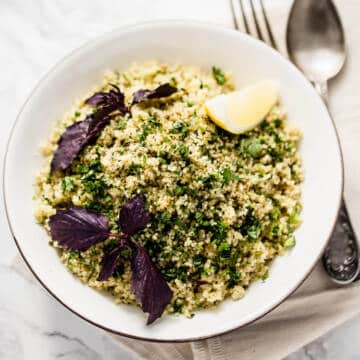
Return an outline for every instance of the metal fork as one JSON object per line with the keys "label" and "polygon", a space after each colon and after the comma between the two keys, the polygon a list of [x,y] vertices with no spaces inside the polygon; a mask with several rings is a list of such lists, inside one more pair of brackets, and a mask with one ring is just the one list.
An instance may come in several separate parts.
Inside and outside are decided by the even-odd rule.
{"label": "metal fork", "polygon": [[[234,26],[237,30],[241,30],[241,26],[240,17],[243,24],[244,31],[248,34],[253,36],[267,43],[275,49],[279,51],[279,49],[274,37],[268,17],[266,11],[263,0],[246,0],[250,8],[246,11],[245,0],[230,0],[231,9],[233,20]],[[255,28],[254,31],[251,30],[248,12],[251,12],[251,14]],[[257,15],[256,7],[255,3],[258,3],[260,6],[261,15]],[[260,17],[262,17],[265,26],[262,28],[260,24]],[[237,13],[237,9],[239,10]]]}

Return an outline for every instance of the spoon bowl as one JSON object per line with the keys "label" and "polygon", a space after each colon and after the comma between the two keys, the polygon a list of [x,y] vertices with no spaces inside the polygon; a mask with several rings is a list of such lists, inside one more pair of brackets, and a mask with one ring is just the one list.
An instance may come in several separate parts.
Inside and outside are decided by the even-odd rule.
{"label": "spoon bowl", "polygon": [[345,38],[343,28],[336,8],[331,0],[295,0],[291,10],[288,22],[288,28],[286,40],[290,58],[305,74],[310,80],[316,83],[324,83],[329,79],[337,75],[343,67],[346,57]]}

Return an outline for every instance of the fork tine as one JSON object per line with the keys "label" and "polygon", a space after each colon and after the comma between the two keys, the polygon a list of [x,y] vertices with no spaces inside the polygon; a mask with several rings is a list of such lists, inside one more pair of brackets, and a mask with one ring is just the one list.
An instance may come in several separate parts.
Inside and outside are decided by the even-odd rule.
{"label": "fork tine", "polygon": [[241,13],[242,13],[242,17],[246,33],[251,35],[250,29],[246,16],[246,14],[243,2],[242,0],[239,0]]}
{"label": "fork tine", "polygon": [[254,20],[255,27],[257,35],[257,36],[260,40],[265,41],[264,37],[262,33],[261,26],[260,28],[258,17],[256,13],[255,7],[253,1],[254,0],[249,0],[253,18]]}
{"label": "fork tine", "polygon": [[278,50],[278,46],[277,45],[274,37],[272,32],[270,23],[268,19],[264,4],[263,5],[263,0],[260,0],[260,4],[262,12],[264,19],[266,29],[268,33],[269,39],[271,44],[274,49]]}
{"label": "fork tine", "polygon": [[236,30],[239,30],[240,28],[240,26],[236,15],[234,14],[236,14],[234,2],[237,0],[230,0],[231,11],[233,20],[233,23]]}

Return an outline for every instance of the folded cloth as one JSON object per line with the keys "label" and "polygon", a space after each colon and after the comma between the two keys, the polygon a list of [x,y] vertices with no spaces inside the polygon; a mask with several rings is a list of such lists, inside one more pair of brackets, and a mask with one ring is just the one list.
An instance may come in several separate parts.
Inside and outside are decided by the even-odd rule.
{"label": "folded cloth", "polygon": [[[226,359],[259,360],[277,360],[282,358],[359,313],[360,293],[359,282],[346,287],[339,287],[332,283],[324,272],[319,263],[311,274],[298,290],[283,303],[270,313],[254,323],[224,335],[209,339],[190,343],[171,344],[146,342],[113,335],[114,339],[138,359],[171,359],[222,360]],[[330,106],[338,127],[344,154],[346,176],[345,187],[345,196],[355,231],[360,235],[360,158],[356,149],[360,135],[360,105],[357,92],[357,81],[360,75],[360,44],[358,40],[360,33],[357,15],[360,11],[360,2],[356,0],[338,1],[337,5],[344,23],[349,51],[349,56],[345,69],[332,85],[331,90]],[[265,2],[277,40],[283,39],[287,16],[291,2],[287,0],[273,0]],[[21,273],[29,274],[19,256],[13,266]],[[284,44],[280,42],[280,48],[284,50]]]}

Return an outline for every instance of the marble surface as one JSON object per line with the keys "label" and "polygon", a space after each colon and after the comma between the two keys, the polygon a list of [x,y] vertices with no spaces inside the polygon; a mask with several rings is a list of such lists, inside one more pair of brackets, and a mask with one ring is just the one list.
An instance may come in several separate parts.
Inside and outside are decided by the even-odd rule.
{"label": "marble surface", "polygon": [[[76,0],[1,0],[0,5],[0,106],[1,110],[0,153],[2,163],[7,136],[21,105],[38,80],[56,62],[67,53],[86,41],[126,23],[158,18],[185,18],[211,22],[230,27],[232,23],[228,2],[224,0],[185,0],[179,1],[157,0],[150,1],[142,0]],[[0,198],[0,278],[3,285],[0,289],[0,359],[13,360],[31,359],[44,360],[52,359],[91,360],[133,359],[132,355],[125,352],[107,335],[74,315],[60,305],[37,284],[13,270],[11,264],[17,252],[7,227],[2,201]],[[315,360],[360,359],[360,317],[350,321],[320,338],[289,356],[286,360]]]}

